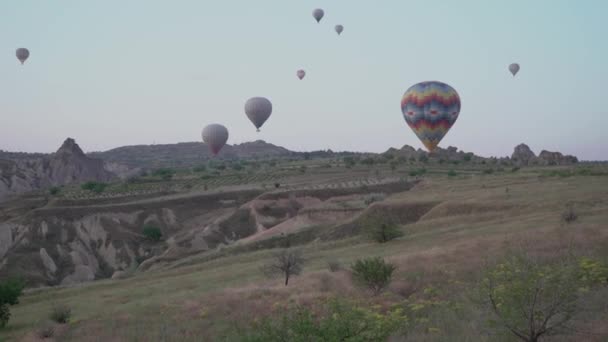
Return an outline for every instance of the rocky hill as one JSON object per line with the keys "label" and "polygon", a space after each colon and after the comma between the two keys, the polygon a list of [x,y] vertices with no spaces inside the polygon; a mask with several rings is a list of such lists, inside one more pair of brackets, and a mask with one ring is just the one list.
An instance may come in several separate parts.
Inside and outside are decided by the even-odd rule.
{"label": "rocky hill", "polygon": [[[138,168],[147,169],[166,167],[191,167],[202,163],[211,158],[211,154],[207,145],[201,142],[187,142],[183,143],[158,145],[141,145],[121,147],[103,152],[97,152],[89,153],[89,156],[96,158],[103,159],[110,168],[120,165],[125,166],[130,169]],[[220,152],[217,158],[229,159],[245,159],[258,157],[262,158],[267,157],[271,158],[288,156],[295,153],[283,148],[260,140],[234,145],[226,145]]]}
{"label": "rocky hill", "polygon": [[78,182],[91,181],[109,181],[116,176],[105,169],[103,160],[87,157],[73,139],[68,138],[55,154],[45,155],[36,155],[32,158],[25,154],[13,159],[0,159],[0,201],[12,194],[15,194]]}
{"label": "rocky hill", "polygon": [[552,152],[544,150],[537,156],[532,151],[526,144],[521,144],[516,146],[511,158],[516,163],[523,166],[532,165],[541,165],[545,166],[558,165],[570,165],[578,163],[578,159],[574,156],[568,155],[564,155],[559,152]]}

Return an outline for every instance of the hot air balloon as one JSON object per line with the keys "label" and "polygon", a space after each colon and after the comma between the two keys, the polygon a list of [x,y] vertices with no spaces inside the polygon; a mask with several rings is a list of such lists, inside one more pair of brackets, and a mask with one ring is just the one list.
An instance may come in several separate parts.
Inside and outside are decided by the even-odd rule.
{"label": "hot air balloon", "polygon": [[324,11],[322,9],[318,8],[314,10],[313,11],[313,16],[318,23],[320,22],[320,21],[324,16]]}
{"label": "hot air balloon", "polygon": [[226,143],[228,139],[229,135],[227,128],[225,126],[218,124],[210,124],[205,127],[202,132],[202,138],[205,143],[209,145],[210,150],[215,157]]}
{"label": "hot air balloon", "polygon": [[517,74],[520,69],[520,68],[519,64],[515,63],[509,65],[509,70],[512,74],[514,77]]}
{"label": "hot air balloon", "polygon": [[417,136],[430,152],[434,150],[458,118],[461,106],[459,95],[452,87],[444,83],[435,81],[428,81],[419,83],[409,88],[402,97],[401,103],[401,107],[404,119]]}
{"label": "hot air balloon", "polygon": [[18,48],[16,51],[16,56],[21,63],[23,65],[26,60],[28,59],[30,54],[28,49],[24,48]]}
{"label": "hot air balloon", "polygon": [[267,99],[263,97],[253,97],[248,100],[245,104],[245,112],[247,116],[254,125],[259,133],[259,129],[264,123],[268,119],[272,112],[272,103]]}
{"label": "hot air balloon", "polygon": [[297,71],[297,77],[301,80],[305,77],[306,73],[304,70],[301,69]]}
{"label": "hot air balloon", "polygon": [[339,35],[341,34],[344,28],[342,25],[336,25],[335,28],[335,30],[338,34]]}

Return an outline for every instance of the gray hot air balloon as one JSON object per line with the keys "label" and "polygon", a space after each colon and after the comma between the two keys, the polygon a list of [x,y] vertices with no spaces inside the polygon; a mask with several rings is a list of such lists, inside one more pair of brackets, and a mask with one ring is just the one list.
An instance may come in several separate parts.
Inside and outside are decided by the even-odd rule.
{"label": "gray hot air balloon", "polygon": [[318,23],[320,22],[320,21],[324,16],[324,11],[322,9],[318,8],[314,10],[313,11],[313,16]]}
{"label": "gray hot air balloon", "polygon": [[297,71],[297,77],[301,80],[305,77],[306,73],[304,70],[301,69]]}
{"label": "gray hot air balloon", "polygon": [[26,60],[28,59],[30,54],[28,49],[24,48],[18,48],[16,51],[16,56],[21,63],[23,65]]}
{"label": "gray hot air balloon", "polygon": [[217,155],[222,148],[226,143],[228,139],[229,135],[227,128],[225,126],[218,124],[210,124],[205,127],[202,132],[202,138],[205,143],[208,144],[211,151],[214,156]]}
{"label": "gray hot air balloon", "polygon": [[512,74],[514,77],[517,74],[520,69],[520,68],[519,64],[515,63],[509,65],[509,70]]}
{"label": "gray hot air balloon", "polygon": [[248,100],[245,105],[245,112],[247,116],[254,125],[259,133],[259,129],[265,122],[268,119],[272,112],[272,103],[267,99],[263,97],[253,97]]}
{"label": "gray hot air balloon", "polygon": [[341,34],[344,28],[342,25],[336,25],[335,28],[335,30],[338,34],[339,35]]}

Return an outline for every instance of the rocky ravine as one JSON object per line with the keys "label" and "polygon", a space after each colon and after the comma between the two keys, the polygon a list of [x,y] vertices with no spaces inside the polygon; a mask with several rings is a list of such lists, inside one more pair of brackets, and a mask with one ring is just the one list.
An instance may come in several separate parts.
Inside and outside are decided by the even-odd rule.
{"label": "rocky ravine", "polygon": [[93,181],[109,181],[115,178],[114,174],[106,170],[102,160],[87,157],[73,139],[68,137],[56,153],[48,156],[33,158],[0,159],[0,202],[11,195],[56,186],[64,185],[76,182]]}
{"label": "rocky ravine", "polygon": [[[147,270],[170,265],[192,255],[205,252],[246,239],[255,241],[285,233],[291,233],[321,224],[338,224],[351,219],[368,206],[367,196],[377,196],[410,190],[414,183],[395,181],[357,188],[306,190],[290,192],[266,193],[256,190],[170,196],[131,203],[66,207],[55,207],[51,204],[31,210],[31,201],[6,205],[0,213],[0,277],[25,276],[30,287],[74,284],[108,277],[119,278],[130,272]],[[160,243],[147,240],[142,234],[144,225],[152,225],[161,229],[164,238]]]}

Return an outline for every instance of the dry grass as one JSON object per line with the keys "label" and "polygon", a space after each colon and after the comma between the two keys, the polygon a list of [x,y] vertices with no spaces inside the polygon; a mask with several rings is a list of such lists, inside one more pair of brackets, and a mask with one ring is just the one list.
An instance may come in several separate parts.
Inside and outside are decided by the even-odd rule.
{"label": "dry grass", "polygon": [[[521,171],[516,174],[468,177],[463,176],[456,179],[430,178],[410,191],[392,196],[388,202],[397,214],[423,217],[404,226],[407,233],[403,238],[381,245],[355,239],[309,244],[303,248],[308,260],[303,275],[295,278],[285,288],[280,280],[266,281],[258,270],[272,256],[272,251],[258,251],[225,257],[180,268],[149,272],[121,281],[102,281],[79,287],[51,289],[29,293],[13,311],[13,319],[8,330],[0,332],[0,336],[27,340],[47,314],[54,300],[59,298],[73,309],[74,318],[64,331],[56,331],[62,341],[144,341],[148,340],[193,341],[203,338],[211,339],[257,319],[276,313],[282,307],[295,303],[315,308],[332,296],[364,298],[363,292],[353,287],[348,271],[328,272],[326,260],[339,260],[346,269],[357,258],[379,256],[397,264],[393,282],[386,294],[376,299],[376,304],[383,306],[408,298],[419,298],[429,286],[438,287],[443,298],[462,301],[464,308],[456,313],[438,312],[429,317],[429,322],[413,329],[407,340],[426,341],[473,341],[496,340],[484,329],[478,309],[464,296],[468,288],[476,281],[479,271],[511,250],[520,248],[549,258],[564,249],[573,248],[577,253],[608,259],[608,214],[608,177],[591,177],[547,178],[541,181],[534,175]],[[605,296],[596,300],[595,314],[585,321],[585,329],[597,334],[608,333],[608,311]],[[565,227],[561,223],[561,213],[567,200],[576,204],[578,220]],[[413,203],[441,203],[423,214],[403,213]]]}

